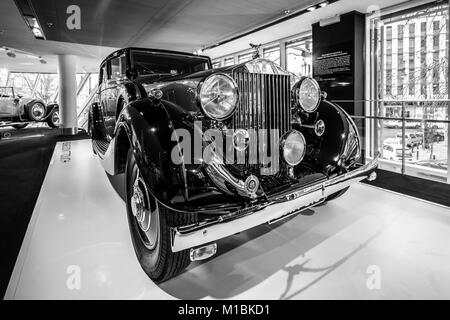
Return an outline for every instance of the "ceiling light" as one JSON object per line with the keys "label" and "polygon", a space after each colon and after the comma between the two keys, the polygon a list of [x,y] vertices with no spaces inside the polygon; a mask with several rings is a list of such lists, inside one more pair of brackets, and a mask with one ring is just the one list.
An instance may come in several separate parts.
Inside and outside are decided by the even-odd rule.
{"label": "ceiling light", "polygon": [[31,16],[24,16],[25,21],[35,37],[35,38],[45,40],[45,36],[44,35],[41,27],[38,22],[38,21],[35,17]]}
{"label": "ceiling light", "polygon": [[326,1],[319,4],[319,6],[323,8],[324,7],[325,7],[329,4],[328,1]]}
{"label": "ceiling light", "polygon": [[309,7],[307,10],[311,12],[315,10],[316,10],[316,6],[311,6],[313,7]]}

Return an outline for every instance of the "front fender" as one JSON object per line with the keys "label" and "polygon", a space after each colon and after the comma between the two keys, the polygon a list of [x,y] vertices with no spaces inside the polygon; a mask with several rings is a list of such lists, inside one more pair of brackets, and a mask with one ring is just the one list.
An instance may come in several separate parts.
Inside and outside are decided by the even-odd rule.
{"label": "front fender", "polygon": [[[182,203],[187,200],[184,164],[176,165],[171,161],[171,151],[176,145],[175,141],[171,141],[172,133],[174,129],[171,119],[164,106],[159,102],[147,98],[132,102],[125,107],[120,114],[117,129],[118,135],[123,134],[127,135],[130,145],[135,155],[136,161],[143,178],[149,187],[153,195],[164,205],[174,210],[185,211],[182,206],[177,205],[177,203]],[[123,157],[124,150],[116,150],[116,157]]]}
{"label": "front fender", "polygon": [[337,173],[345,171],[356,162],[360,155],[361,150],[360,139],[355,125],[350,116],[338,105],[323,99],[320,105],[315,116],[310,121],[314,122],[320,119],[324,121],[325,125],[325,133],[319,138],[312,129],[296,124],[293,127],[300,130],[304,135],[308,144],[308,147],[306,152],[305,161],[311,164],[316,168],[328,174]]}

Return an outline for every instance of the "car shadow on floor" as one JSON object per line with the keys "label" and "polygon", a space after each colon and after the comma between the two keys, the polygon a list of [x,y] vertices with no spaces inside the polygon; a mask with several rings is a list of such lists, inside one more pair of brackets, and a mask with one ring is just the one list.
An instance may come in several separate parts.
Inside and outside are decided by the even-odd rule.
{"label": "car shadow on floor", "polygon": [[[159,285],[162,290],[178,299],[199,299],[209,297],[223,299],[229,298],[245,292],[258,285],[272,275],[280,271],[286,273],[286,281],[285,288],[279,296],[280,299],[288,299],[293,297],[291,286],[293,279],[301,273],[314,272],[324,274],[311,283],[305,283],[304,287],[297,290],[299,294],[337,268],[364,246],[359,246],[332,264],[318,268],[310,268],[307,264],[309,260],[301,264],[289,265],[290,262],[303,256],[310,250],[359,220],[361,216],[340,211],[338,206],[333,211],[320,209],[332,205],[336,205],[332,202],[316,208],[306,210],[298,215],[271,225],[262,225],[218,241],[218,253],[212,258],[205,261],[192,263],[185,272],[177,277]],[[125,200],[124,185],[124,175],[107,176],[114,188],[121,198]],[[377,234],[367,237],[367,242],[371,241]]]}

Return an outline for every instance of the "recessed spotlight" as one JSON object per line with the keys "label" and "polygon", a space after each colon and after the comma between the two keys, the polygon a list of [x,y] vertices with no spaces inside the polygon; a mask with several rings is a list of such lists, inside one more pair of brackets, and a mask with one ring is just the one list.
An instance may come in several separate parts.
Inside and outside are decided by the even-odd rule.
{"label": "recessed spotlight", "polygon": [[35,17],[31,16],[24,16],[25,21],[35,37],[35,38],[45,40],[45,36],[44,35],[41,27],[38,22],[38,21]]}
{"label": "recessed spotlight", "polygon": [[286,10],[285,9],[283,13],[286,15],[289,15],[291,12],[291,10],[287,9]]}

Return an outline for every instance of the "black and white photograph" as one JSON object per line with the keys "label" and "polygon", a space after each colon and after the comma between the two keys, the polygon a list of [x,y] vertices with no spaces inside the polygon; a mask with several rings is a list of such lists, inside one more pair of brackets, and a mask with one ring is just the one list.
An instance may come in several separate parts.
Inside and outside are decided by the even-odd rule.
{"label": "black and white photograph", "polygon": [[5,304],[15,300],[153,300],[153,308],[167,311],[168,318],[197,319],[233,317],[276,318],[287,304],[309,300],[450,300],[450,279],[449,62],[449,0],[0,0],[0,296]]}

